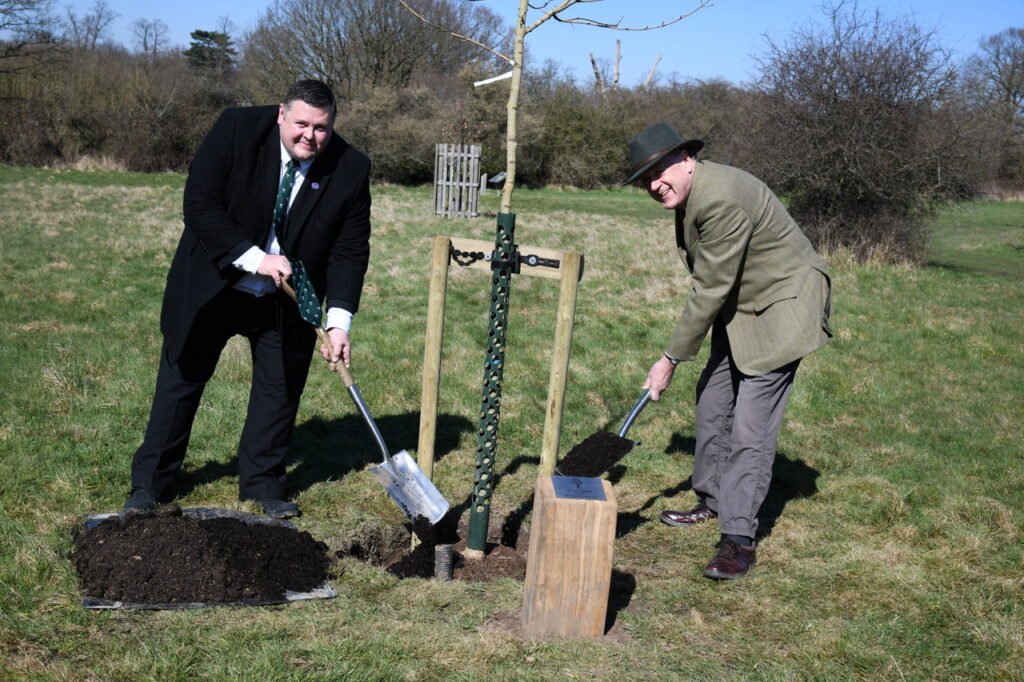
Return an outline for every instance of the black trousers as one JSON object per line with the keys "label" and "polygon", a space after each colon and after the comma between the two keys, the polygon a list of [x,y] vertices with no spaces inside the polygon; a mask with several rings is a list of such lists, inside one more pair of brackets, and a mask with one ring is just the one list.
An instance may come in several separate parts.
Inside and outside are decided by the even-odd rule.
{"label": "black trousers", "polygon": [[172,360],[166,342],[162,350],[151,414],[142,444],[134,455],[132,463],[132,486],[150,489],[159,496],[168,488],[184,461],[195,417],[206,385],[213,374],[222,351],[232,335],[243,335],[249,342],[252,361],[252,379],[247,413],[238,448],[239,499],[285,498],[285,457],[311,360],[315,333],[311,327],[282,305],[295,306],[280,293],[257,297],[229,288],[216,295],[197,315],[183,350],[177,360]]}

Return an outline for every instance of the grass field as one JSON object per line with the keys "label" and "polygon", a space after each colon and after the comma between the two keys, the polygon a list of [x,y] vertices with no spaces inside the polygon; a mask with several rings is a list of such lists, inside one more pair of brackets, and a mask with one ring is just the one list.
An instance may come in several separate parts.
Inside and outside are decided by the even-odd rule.
{"label": "grass field", "polygon": [[[617,590],[627,598],[614,605],[615,636],[603,641],[520,639],[505,626],[521,607],[523,582],[506,578],[489,584],[400,579],[352,559],[337,560],[336,599],[262,608],[179,611],[85,611],[68,553],[84,513],[119,510],[128,491],[129,461],[145,426],[160,341],[157,322],[164,277],[180,231],[181,176],[0,168],[0,383],[0,680],[332,680],[1021,679],[1024,674],[1024,583],[1021,425],[1024,421],[1024,203],[976,203],[952,207],[935,221],[928,266],[854,265],[840,253],[827,255],[835,280],[835,340],[802,363],[782,432],[757,567],[743,580],[720,584],[699,577],[718,534],[711,526],[682,531],[656,522],[661,509],[690,507],[693,384],[703,359],[681,367],[663,400],[646,408],[630,434],[642,442],[612,473],[620,514],[615,560]],[[636,190],[581,192],[516,191],[518,243],[583,251],[587,261],[579,295],[561,454],[596,430],[617,429],[672,328],[687,287],[672,246],[671,218]],[[416,448],[430,239],[436,234],[491,239],[494,219],[440,220],[430,214],[430,190],[378,186],[374,192],[374,248],[363,304],[355,322],[353,372],[392,450]],[[404,519],[364,467],[376,457],[374,444],[335,376],[314,365],[289,462],[291,490],[306,513],[296,524],[334,548],[360,532],[401,528]],[[492,525],[527,508],[536,478],[558,291],[550,281],[521,277],[513,281]],[[472,485],[489,285],[482,273],[453,269],[448,292],[436,482],[453,504],[464,504]],[[181,505],[240,508],[233,456],[249,387],[247,350],[231,343],[201,407],[179,492]],[[483,203],[493,213],[498,201],[493,192]]]}

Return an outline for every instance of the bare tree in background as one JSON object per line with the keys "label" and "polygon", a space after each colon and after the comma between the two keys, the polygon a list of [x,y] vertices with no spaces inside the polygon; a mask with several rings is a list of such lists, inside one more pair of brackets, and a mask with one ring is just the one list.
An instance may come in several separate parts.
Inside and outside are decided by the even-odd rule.
{"label": "bare tree in background", "polygon": [[139,52],[154,57],[168,49],[168,26],[162,21],[158,19],[148,19],[140,18],[131,23],[130,30],[135,40],[135,45]]}
{"label": "bare tree in background", "polygon": [[255,28],[243,38],[243,49],[245,70],[253,81],[250,85],[257,98],[268,97],[281,90],[282,84],[294,82],[303,76],[322,80],[336,92],[340,93],[342,83],[346,81],[346,51],[341,29],[343,21],[340,3],[321,0],[285,0],[270,6],[258,21]]}
{"label": "bare tree in background", "polygon": [[619,89],[619,82],[621,59],[621,41],[616,39],[616,45],[613,75],[609,78],[604,70],[598,63],[592,52],[588,53],[595,79],[595,89],[598,94],[602,94],[606,86],[613,90]]}
{"label": "bare tree in background", "polygon": [[0,0],[0,74],[9,74],[28,69],[38,65],[41,59],[54,52],[59,46],[59,41],[55,33],[59,23],[51,13],[53,3],[49,0]]}
{"label": "bare tree in background", "polygon": [[992,119],[995,132],[1001,143],[996,152],[999,156],[997,172],[1000,178],[1018,186],[1024,183],[1024,28],[1010,28],[984,39],[980,43],[981,52],[968,62],[966,70],[967,87],[972,89],[979,101],[984,102],[986,106],[985,114]]}
{"label": "bare tree in background", "polygon": [[[440,35],[403,10],[397,0],[282,0],[269,7],[244,42],[246,63],[259,80],[254,87],[259,95],[272,93],[299,77],[311,77],[321,79],[344,97],[366,88],[383,87],[406,87],[418,72],[456,73],[467,64],[482,60],[478,53],[450,36]],[[434,21],[448,23],[461,33],[483,40],[491,40],[502,31],[501,19],[481,5],[467,11],[449,0],[418,0],[415,4],[418,12]]]}
{"label": "bare tree in background", "polygon": [[1024,28],[1009,28],[1004,31],[981,41],[982,54],[979,59],[979,65],[988,81],[991,94],[995,100],[1005,106],[1007,115],[1024,124]]}
{"label": "bare tree in background", "polygon": [[50,13],[52,9],[52,0],[0,0],[0,33],[29,34],[52,28],[54,19]]}
{"label": "bare tree in background", "polygon": [[72,47],[91,50],[96,48],[107,36],[110,26],[119,15],[103,0],[96,0],[89,13],[79,17],[69,6],[66,10],[65,26],[69,43]]}

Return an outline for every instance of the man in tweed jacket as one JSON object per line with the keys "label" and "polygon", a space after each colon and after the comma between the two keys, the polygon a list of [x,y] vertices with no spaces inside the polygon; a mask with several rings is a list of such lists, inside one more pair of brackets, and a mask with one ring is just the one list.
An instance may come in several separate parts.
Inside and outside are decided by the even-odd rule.
{"label": "man in tweed jacket", "polygon": [[832,309],[828,268],[775,195],[764,183],[740,169],[695,159],[703,143],[697,139],[685,140],[664,122],[648,128],[628,143],[634,172],[628,183],[637,180],[664,208],[674,210],[677,248],[695,283],[663,355],[650,369],[644,385],[655,401],[669,385],[677,363],[694,359],[706,335],[711,332],[711,355],[698,381],[695,420],[696,451],[692,482],[698,505],[687,512],[665,510],[660,519],[671,526],[687,526],[718,518],[721,534],[716,555],[703,572],[709,578],[728,579],[745,575],[756,561],[757,514],[770,485],[777,437],[787,399],[801,358],[825,344],[832,335],[827,322]]}

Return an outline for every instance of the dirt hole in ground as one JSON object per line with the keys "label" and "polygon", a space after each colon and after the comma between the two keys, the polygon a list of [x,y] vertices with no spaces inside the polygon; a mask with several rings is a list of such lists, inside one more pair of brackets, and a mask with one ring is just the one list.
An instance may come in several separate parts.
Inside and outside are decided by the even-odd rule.
{"label": "dirt hole in ground", "polygon": [[[308,592],[322,585],[327,578],[330,559],[327,546],[291,525],[256,516],[219,510],[188,510],[185,515],[177,505],[169,505],[154,513],[117,515],[80,531],[74,539],[71,558],[81,579],[85,596],[106,601],[150,605],[249,603],[276,603],[286,601],[287,592]],[[214,512],[205,518],[201,511]]]}
{"label": "dirt hole in ground", "polygon": [[[436,547],[449,545],[452,550],[452,580],[484,582],[506,577],[525,579],[529,541],[528,533],[513,524],[491,520],[490,527],[498,530],[488,535],[484,557],[477,559],[466,558],[468,531],[467,520],[450,513],[433,527],[422,517],[405,530],[373,524],[366,524],[356,529],[346,545],[336,552],[337,557],[352,557],[383,569],[400,578],[435,578]],[[417,538],[418,544],[412,548],[412,536]]]}

